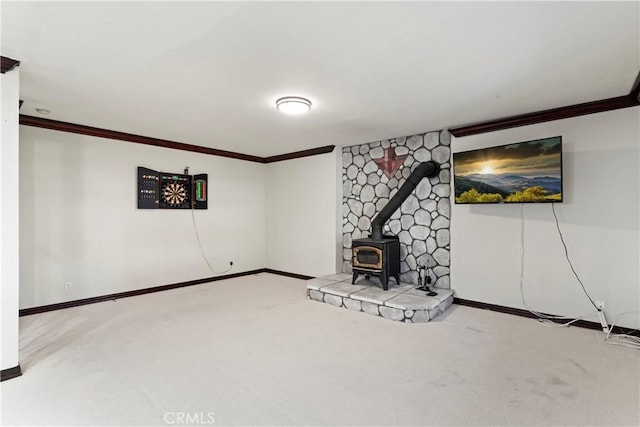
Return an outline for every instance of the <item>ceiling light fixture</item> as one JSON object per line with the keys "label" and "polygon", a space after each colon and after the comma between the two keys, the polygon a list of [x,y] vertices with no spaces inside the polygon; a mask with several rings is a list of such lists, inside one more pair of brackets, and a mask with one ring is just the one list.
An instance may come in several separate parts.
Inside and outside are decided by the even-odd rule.
{"label": "ceiling light fixture", "polygon": [[312,105],[311,101],[305,98],[292,96],[286,96],[288,97],[283,97],[276,100],[276,104],[278,111],[288,114],[303,114],[310,111]]}
{"label": "ceiling light fixture", "polygon": [[36,112],[40,114],[46,115],[50,114],[50,110],[42,108],[36,108]]}

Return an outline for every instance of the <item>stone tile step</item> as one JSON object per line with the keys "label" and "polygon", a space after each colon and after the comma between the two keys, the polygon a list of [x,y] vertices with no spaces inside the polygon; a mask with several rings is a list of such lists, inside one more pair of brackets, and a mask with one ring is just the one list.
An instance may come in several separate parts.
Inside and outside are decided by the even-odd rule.
{"label": "stone tile step", "polygon": [[338,281],[329,279],[321,278],[315,278],[307,280],[307,289],[315,290],[317,291],[321,289],[322,287],[337,283],[337,282]]}
{"label": "stone tile step", "polygon": [[354,293],[362,290],[368,287],[364,285],[353,285],[349,283],[341,282],[328,285],[321,288],[322,292],[339,296],[347,297]]}
{"label": "stone tile step", "polygon": [[310,299],[354,311],[367,313],[392,320],[410,323],[423,323],[434,319],[450,307],[453,301],[453,290],[436,288],[437,296],[431,297],[427,296],[425,291],[418,291],[415,285],[403,283],[396,285],[390,283],[389,290],[384,291],[379,282],[374,279],[368,280],[358,280],[356,285],[351,285],[351,275],[343,273],[312,279],[307,282],[307,295]]}
{"label": "stone tile step", "polygon": [[404,310],[413,310],[424,309],[429,310],[437,308],[437,306],[441,304],[440,300],[436,298],[423,295],[422,296],[414,295],[406,292],[385,301],[384,305],[388,307]]}
{"label": "stone tile step", "polygon": [[[377,276],[370,276],[368,279],[363,275],[362,274],[357,277],[355,284],[369,284],[373,286],[377,286],[382,288],[382,286],[381,282]],[[394,278],[390,278],[389,280],[388,278],[388,287],[390,288],[398,285],[395,280]],[[350,281],[353,279],[349,279]]]}
{"label": "stone tile step", "polygon": [[[355,284],[360,285],[379,288],[379,289],[383,289],[382,284],[375,278],[365,279],[362,275],[356,279]],[[388,281],[388,289],[398,292],[403,292],[407,290],[412,289],[417,286],[405,283],[396,284],[394,279]],[[350,283],[351,278],[348,282]]]}
{"label": "stone tile step", "polygon": [[347,273],[336,273],[338,274],[333,274],[319,277],[322,279],[344,282],[345,281],[349,281],[349,283],[352,279],[352,275]]}
{"label": "stone tile step", "polygon": [[[433,298],[438,300],[441,302],[445,300],[453,295],[453,293],[450,289],[432,288],[438,294],[435,296],[427,298]],[[426,296],[426,293],[425,291],[418,290],[414,288],[409,290],[405,292],[407,295]]]}
{"label": "stone tile step", "polygon": [[380,305],[384,305],[384,301],[399,295],[401,294],[401,292],[390,289],[386,291],[381,288],[373,287],[367,287],[348,296],[351,297],[349,298]]}

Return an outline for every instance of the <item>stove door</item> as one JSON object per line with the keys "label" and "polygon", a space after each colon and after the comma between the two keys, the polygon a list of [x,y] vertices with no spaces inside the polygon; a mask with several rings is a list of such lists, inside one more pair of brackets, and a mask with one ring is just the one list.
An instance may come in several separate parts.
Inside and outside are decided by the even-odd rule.
{"label": "stove door", "polygon": [[383,261],[383,252],[381,249],[369,246],[359,246],[352,249],[353,257],[352,261],[353,263],[353,267],[360,268],[364,268],[375,269],[379,270],[382,269]]}

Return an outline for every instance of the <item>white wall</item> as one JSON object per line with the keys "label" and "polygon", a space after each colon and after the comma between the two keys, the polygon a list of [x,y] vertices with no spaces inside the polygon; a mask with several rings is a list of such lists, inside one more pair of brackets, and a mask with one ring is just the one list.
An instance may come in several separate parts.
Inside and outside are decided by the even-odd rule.
{"label": "white wall", "polygon": [[[20,307],[24,308],[215,276],[200,256],[190,210],[137,210],[137,166],[143,166],[160,171],[182,173],[185,166],[190,166],[190,174],[209,173],[209,209],[194,211],[199,233],[207,256],[215,269],[222,272],[232,260],[235,266],[229,273],[246,271],[265,267],[265,165],[232,159],[22,126],[20,130],[20,202],[21,214]],[[65,282],[72,282],[71,291],[65,291]]]}
{"label": "white wall", "polygon": [[19,82],[19,67],[11,71],[0,75],[0,94],[1,102],[0,106],[1,128],[0,155],[0,293],[1,346],[0,361],[1,369],[9,369],[18,366],[18,305],[19,283],[19,196],[18,185],[19,163],[19,129],[18,122]]}
{"label": "white wall", "polygon": [[341,271],[341,214],[338,210],[341,205],[342,190],[341,179],[341,151],[335,148],[332,153],[267,164],[267,267],[277,270],[314,276],[331,274]]}
{"label": "white wall", "polygon": [[[611,320],[620,313],[640,310],[639,276],[640,158],[640,108],[636,107],[455,139],[451,142],[453,152],[561,135],[563,139],[564,202],[555,206],[572,261],[585,286],[594,299],[605,301],[607,317]],[[454,205],[452,209],[451,238],[451,287],[459,298],[519,308],[523,308],[519,284],[520,276],[520,232],[521,226],[520,205]],[[554,221],[550,204],[525,204],[523,208],[525,220],[525,270],[524,285],[526,300],[529,306],[539,311],[568,316],[578,316],[589,312],[592,307],[582,292],[567,263]],[[640,328],[639,314],[635,313],[620,319],[618,325]],[[597,321],[597,316],[591,315],[588,320]]]}

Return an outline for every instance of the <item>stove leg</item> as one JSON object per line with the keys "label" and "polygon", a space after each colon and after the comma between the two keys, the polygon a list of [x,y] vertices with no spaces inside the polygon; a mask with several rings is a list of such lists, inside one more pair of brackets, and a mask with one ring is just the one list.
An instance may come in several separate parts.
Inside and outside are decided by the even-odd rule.
{"label": "stove leg", "polygon": [[353,285],[358,277],[359,273],[357,271],[353,271],[352,282]]}
{"label": "stove leg", "polygon": [[383,290],[388,290],[388,278],[384,272],[382,272],[380,276],[380,280],[383,287]]}

